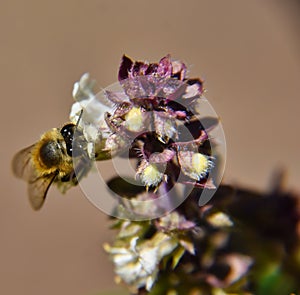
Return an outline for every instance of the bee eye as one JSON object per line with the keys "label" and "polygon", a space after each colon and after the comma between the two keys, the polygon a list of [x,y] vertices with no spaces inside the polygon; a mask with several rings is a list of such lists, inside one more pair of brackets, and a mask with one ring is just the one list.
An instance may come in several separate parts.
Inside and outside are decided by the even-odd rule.
{"label": "bee eye", "polygon": [[56,142],[54,141],[48,141],[41,146],[39,155],[42,162],[47,168],[52,168],[50,167],[56,166],[60,163],[61,159],[61,154],[59,150],[59,148]]}
{"label": "bee eye", "polygon": [[68,155],[72,157],[73,151],[72,147],[73,143],[74,134],[75,126],[74,124],[67,124],[62,128],[60,132],[64,139],[66,144],[66,147]]}
{"label": "bee eye", "polygon": [[74,134],[75,125],[73,124],[68,124],[66,125],[62,128],[60,132],[66,142],[66,143],[71,142],[72,142]]}

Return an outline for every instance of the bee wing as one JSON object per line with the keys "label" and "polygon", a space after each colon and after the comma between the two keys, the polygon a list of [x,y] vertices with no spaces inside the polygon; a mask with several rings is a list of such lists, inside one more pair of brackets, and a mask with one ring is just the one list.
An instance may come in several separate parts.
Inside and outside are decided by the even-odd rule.
{"label": "bee wing", "polygon": [[30,180],[28,184],[28,192],[29,200],[31,205],[34,210],[39,210],[42,206],[45,200],[48,190],[50,187],[56,176],[56,174],[49,174],[51,175],[41,176]]}
{"label": "bee wing", "polygon": [[34,144],[22,150],[15,155],[12,162],[12,166],[13,172],[16,177],[24,179],[28,182],[28,194],[30,203],[33,209],[37,210],[41,208],[44,202],[49,188],[56,176],[56,174],[41,175],[37,175],[37,172],[33,162],[31,153],[34,146]]}
{"label": "bee wing", "polygon": [[12,170],[16,177],[21,178],[27,181],[28,181],[33,177],[34,173],[34,167],[33,165],[31,152],[34,147],[34,145],[32,145],[18,152],[14,157],[12,161]]}
{"label": "bee wing", "polygon": [[75,178],[73,182],[76,184],[85,176],[87,175],[87,174],[90,170],[92,166],[92,162],[91,161],[86,154],[78,160],[73,164],[77,163],[76,164],[74,168]]}

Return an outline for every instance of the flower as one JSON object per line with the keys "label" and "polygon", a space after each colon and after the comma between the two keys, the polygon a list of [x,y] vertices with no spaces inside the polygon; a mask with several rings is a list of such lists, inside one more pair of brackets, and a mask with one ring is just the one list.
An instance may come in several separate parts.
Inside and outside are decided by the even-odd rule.
{"label": "flower", "polygon": [[108,101],[104,97],[102,92],[97,94],[95,90],[96,81],[91,79],[89,74],[85,72],[82,76],[79,81],[74,84],[73,91],[73,97],[76,102],[72,106],[71,111],[69,116],[71,122],[78,125],[82,130],[85,138],[88,144],[88,152],[91,158],[94,158],[96,150],[95,145],[101,145],[101,140],[107,137],[108,128],[105,121],[105,113],[112,109],[112,104]]}
{"label": "flower", "polygon": [[207,217],[207,220],[212,226],[217,227],[228,227],[233,226],[233,222],[228,215],[222,212],[217,212]]}
{"label": "flower", "polygon": [[[85,139],[90,144],[89,155],[99,161],[127,152],[135,162],[135,179],[116,177],[107,182],[108,187],[122,198],[118,200],[115,211],[121,219],[116,221],[113,227],[118,230],[114,243],[103,245],[113,262],[118,281],[126,284],[132,293],[141,295],[150,294],[211,294],[215,295],[238,294],[290,294],[299,288],[299,215],[298,197],[276,188],[270,195],[239,189],[234,190],[227,186],[215,187],[213,174],[218,171],[219,156],[213,150],[219,142],[210,140],[210,127],[218,122],[207,117],[206,123],[200,115],[203,111],[203,80],[187,78],[187,66],[180,61],[173,61],[169,54],[156,63],[135,61],[124,55],[118,73],[119,82],[96,93],[95,82],[86,73],[74,86],[73,94],[75,101],[70,116],[72,122],[82,128]],[[198,199],[206,189],[216,190],[216,197],[208,204],[199,208]],[[180,182],[181,190],[175,187]],[[78,119],[83,109],[82,119]]]}
{"label": "flower", "polygon": [[[178,182],[204,182],[213,166],[213,158],[209,156],[210,150],[205,154],[200,149],[208,138],[206,133],[197,116],[197,105],[203,94],[203,82],[199,79],[187,79],[185,64],[179,61],[172,61],[169,54],[157,63],[135,62],[123,55],[118,77],[123,90],[119,91],[106,91],[107,99],[114,103],[116,107],[114,112],[107,114],[106,121],[111,131],[106,142],[106,149],[111,150],[128,147],[132,155],[139,160],[136,177],[147,187],[157,187],[164,181],[171,183]],[[153,161],[153,155],[161,155],[160,161]],[[186,178],[179,178],[180,170],[184,173]],[[123,146],[120,146],[120,137],[123,141]],[[198,129],[193,128],[198,121]],[[189,140],[184,139],[188,132]]]}
{"label": "flower", "polygon": [[154,283],[156,279],[159,269],[159,265],[162,259],[172,252],[177,246],[176,240],[166,234],[160,233],[156,233],[151,239],[143,240],[136,236],[128,240],[118,240],[115,246],[112,247],[107,244],[103,248],[110,254],[115,266],[115,271],[119,278],[130,286],[136,293],[139,288],[144,287],[149,291]]}
{"label": "flower", "polygon": [[[214,166],[214,159],[208,134],[199,117],[199,103],[203,98],[203,80],[187,78],[187,66],[181,61],[172,60],[169,54],[156,63],[134,61],[123,55],[118,74],[118,82],[96,93],[95,82],[86,74],[74,85],[73,96],[75,101],[69,118],[82,129],[85,139],[90,145],[89,155],[97,160],[105,159],[126,153],[136,160],[135,181],[124,185],[124,181],[117,178],[108,186],[115,192],[123,188],[133,193],[121,199],[115,209],[118,216],[127,220],[118,221],[114,228],[120,229],[114,245],[105,244],[105,250],[110,254],[118,280],[126,283],[134,293],[144,289],[150,292],[160,273],[166,271],[169,264],[175,270],[189,257],[196,258],[197,250],[193,234],[204,231],[194,218],[188,218],[182,211],[171,211],[185,200],[174,187],[177,183],[212,188],[213,184],[209,176]],[[83,110],[82,118],[78,121],[81,110]],[[128,221],[154,219],[150,221]]]}
{"label": "flower", "polygon": [[[94,157],[98,160],[106,159],[128,150],[130,155],[138,160],[138,165],[136,176],[147,188],[156,188],[163,182],[167,182],[172,185],[176,182],[194,183],[204,185],[213,166],[213,159],[210,155],[210,148],[202,150],[208,137],[198,118],[198,101],[202,99],[203,90],[203,81],[199,79],[189,79],[186,75],[186,65],[180,61],[173,61],[169,55],[165,56],[157,63],[151,63],[135,61],[124,55],[122,59],[118,75],[119,83],[96,93],[95,88],[96,82],[90,78],[89,74],[84,74],[79,81],[74,84],[73,97],[77,101],[73,104],[69,119],[80,127],[88,144],[88,152],[91,158]],[[84,111],[79,121],[80,110]],[[184,174],[185,178],[180,177],[180,171]],[[198,121],[198,129],[194,128]]]}
{"label": "flower", "polygon": [[147,188],[148,188],[152,186],[156,186],[162,181],[164,174],[159,168],[156,164],[152,164],[145,161],[144,160],[144,165],[142,164],[140,164],[137,174],[141,180],[144,185],[145,183],[146,187]]}

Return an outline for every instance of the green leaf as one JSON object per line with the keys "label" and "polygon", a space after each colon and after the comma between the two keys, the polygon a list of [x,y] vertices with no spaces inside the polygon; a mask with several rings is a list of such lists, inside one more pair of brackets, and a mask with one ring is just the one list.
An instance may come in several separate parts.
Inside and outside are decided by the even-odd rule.
{"label": "green leaf", "polygon": [[175,269],[175,268],[178,264],[181,258],[185,252],[185,249],[182,247],[178,247],[174,252],[172,256],[173,260],[172,258],[172,268]]}
{"label": "green leaf", "polygon": [[293,278],[287,274],[282,272],[279,266],[275,266],[267,269],[267,270],[260,278],[258,282],[258,294],[263,295],[268,294],[277,295],[288,294],[292,293],[296,291],[296,286],[295,282]]}

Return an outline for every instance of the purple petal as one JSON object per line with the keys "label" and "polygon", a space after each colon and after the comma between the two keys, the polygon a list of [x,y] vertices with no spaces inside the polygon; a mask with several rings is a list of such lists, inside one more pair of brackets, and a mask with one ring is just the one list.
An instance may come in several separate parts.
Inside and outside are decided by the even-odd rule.
{"label": "purple petal", "polygon": [[132,68],[131,75],[132,78],[137,76],[141,76],[146,74],[145,73],[148,67],[148,65],[143,62],[137,61],[136,61],[133,66]]}
{"label": "purple petal", "polygon": [[128,78],[129,74],[130,69],[131,70],[133,63],[133,62],[130,58],[125,55],[123,55],[121,63],[119,70],[118,77],[119,81],[123,80]]}
{"label": "purple petal", "polygon": [[155,164],[161,163],[165,163],[171,160],[174,156],[176,154],[175,151],[167,149],[166,149],[161,153],[157,153],[151,154],[149,161],[151,163],[157,163]]}
{"label": "purple petal", "polygon": [[149,65],[145,73],[145,75],[151,75],[157,73],[158,65],[157,63],[153,63],[149,64]]}
{"label": "purple petal", "polygon": [[167,101],[172,101],[177,100],[182,97],[182,96],[186,91],[187,85],[188,84],[184,83],[182,84],[171,94],[167,96]]}
{"label": "purple petal", "polygon": [[202,94],[204,89],[203,88],[203,81],[197,78],[198,79],[189,79],[186,81],[188,85],[186,92],[185,98],[191,98]]}
{"label": "purple petal", "polygon": [[163,58],[159,61],[159,65],[157,70],[157,74],[162,77],[170,77],[172,73],[172,65],[170,57],[170,55],[167,55],[167,56]]}
{"label": "purple petal", "polygon": [[175,139],[176,141],[178,136],[177,131],[177,126],[176,121],[173,115],[171,114],[162,112],[154,111],[153,112],[153,116],[155,131],[159,137],[161,142],[166,142],[171,138]]}
{"label": "purple petal", "polygon": [[187,69],[185,64],[180,61],[173,61],[172,64],[172,77],[182,81],[185,79],[186,75],[186,71]]}

